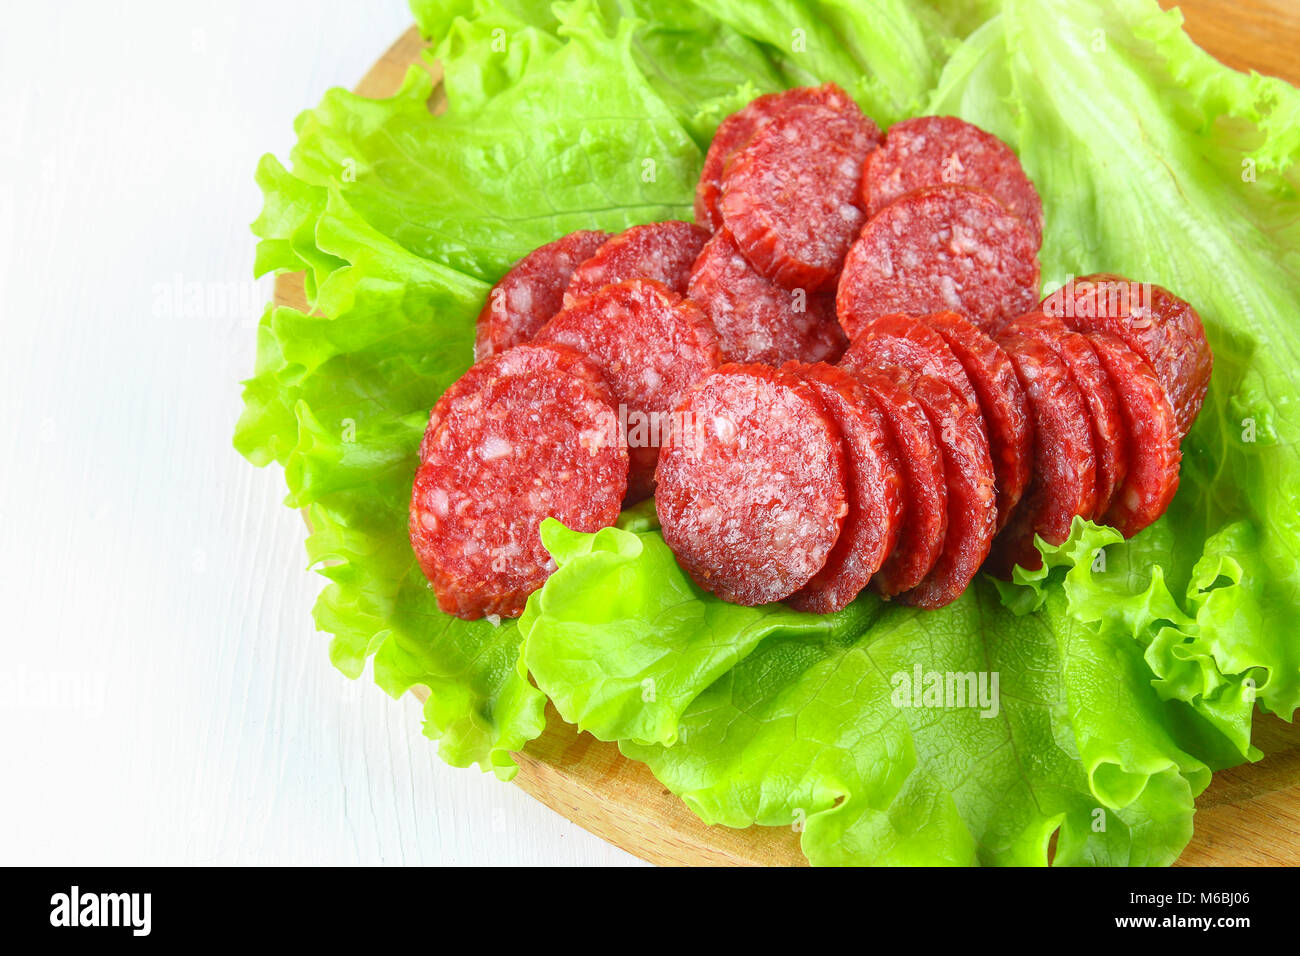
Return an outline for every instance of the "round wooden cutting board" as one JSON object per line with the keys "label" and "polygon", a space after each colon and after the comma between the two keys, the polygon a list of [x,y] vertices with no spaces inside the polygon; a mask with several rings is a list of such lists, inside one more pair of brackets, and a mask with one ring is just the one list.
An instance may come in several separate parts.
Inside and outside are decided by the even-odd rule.
{"label": "round wooden cutting board", "polygon": [[[548,704],[546,732],[516,756],[521,770],[514,781],[533,797],[580,826],[643,859],[660,865],[807,865],[799,849],[799,834],[788,828],[753,827],[742,830],[705,826],[641,764],[625,759],[614,744],[599,741],[567,724]],[[1197,801],[1194,835],[1178,865],[1300,865],[1300,724],[1291,725],[1270,716],[1257,716],[1253,741],[1267,755],[1263,761],[1214,774],[1212,783]],[[1291,0],[1195,0],[1176,4],[1183,9],[1189,33],[1207,49],[1233,68],[1251,68],[1300,83],[1300,11]],[[375,99],[395,94],[409,66],[423,64],[420,55],[426,45],[412,27],[379,60],[356,87],[356,93]],[[277,304],[307,310],[300,274],[278,276],[274,292]],[[429,109],[439,113],[446,104],[439,85]]]}

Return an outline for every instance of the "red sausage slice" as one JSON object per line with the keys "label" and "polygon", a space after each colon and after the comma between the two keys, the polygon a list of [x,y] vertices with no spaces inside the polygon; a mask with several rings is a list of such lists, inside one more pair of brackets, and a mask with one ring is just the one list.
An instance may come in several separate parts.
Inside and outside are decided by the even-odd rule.
{"label": "red sausage slice", "polygon": [[621,421],[626,423],[626,436],[631,458],[627,500],[632,503],[653,493],[655,465],[668,414],[674,409],[688,388],[708,375],[723,360],[715,330],[699,307],[655,280],[633,279],[609,286],[562,309],[535,337],[535,344],[560,343],[582,352],[599,368],[610,385]]}
{"label": "red sausage slice", "polygon": [[817,613],[830,613],[840,610],[856,598],[895,547],[903,510],[903,481],[893,441],[880,408],[865,387],[848,373],[829,365],[791,363],[783,367],[811,385],[843,437],[845,450],[848,510],[836,544],[822,569],[786,602],[797,609]]}
{"label": "red sausage slice", "polygon": [[691,268],[710,235],[696,224],[679,221],[666,221],[631,227],[608,240],[575,269],[562,298],[565,307],[600,290],[604,286],[639,278],[656,280],[680,295],[685,295]]}
{"label": "red sausage slice", "polygon": [[1008,356],[988,335],[957,313],[946,311],[923,316],[920,320],[940,334],[963,367],[976,394],[987,430],[997,485],[998,531],[1004,526],[1021,498],[1029,481],[1033,454],[1033,435],[1027,398]]}
{"label": "red sausage slice", "polygon": [[687,295],[699,304],[717,328],[722,347],[729,360],[777,365],[788,360],[807,362],[836,361],[848,343],[835,317],[833,296],[786,289],[761,276],[745,259],[725,226],[710,239],[693,267]]}
{"label": "red sausage slice", "polygon": [[608,403],[613,404],[612,397],[603,374],[592,362],[575,349],[559,344],[522,344],[501,352],[475,364],[448,388],[433,407],[420,448],[420,460],[424,461],[428,455],[428,448],[439,425],[449,409],[459,402],[497,380],[516,375],[533,375],[549,371],[561,371],[583,379],[600,391]]}
{"label": "red sausage slice", "polygon": [[684,569],[699,586],[734,604],[759,605],[785,599],[808,583],[825,564],[837,540],[848,509],[845,460],[841,435],[810,386],[791,374],[760,365],[725,365],[692,390],[673,416],[673,428],[659,458],[656,506],[664,537]]}
{"label": "red sausage slice", "polygon": [[925,410],[935,430],[943,457],[947,496],[947,529],[942,550],[934,566],[916,587],[897,596],[901,603],[929,609],[945,606],[960,597],[985,561],[992,543],[997,515],[994,474],[981,416],[958,392],[939,379],[895,367],[884,372],[909,391]]}
{"label": "red sausage slice", "polygon": [[535,250],[520,260],[491,290],[486,303],[477,320],[474,356],[479,361],[529,340],[562,306],[563,294],[576,267],[591,256],[610,237],[607,232],[578,230]]}
{"label": "red sausage slice", "polygon": [[891,313],[922,315],[944,310],[961,312],[986,331],[1033,308],[1038,296],[1039,271],[1035,243],[1027,227],[984,191],[956,185],[921,188],[898,198],[869,220],[845,260],[837,294],[837,314],[851,340],[876,317]]}
{"label": "red sausage slice", "polygon": [[1181,457],[1179,427],[1166,393],[1152,368],[1117,336],[1104,332],[1092,332],[1088,337],[1115,391],[1127,428],[1127,473],[1102,521],[1115,527],[1126,537],[1131,537],[1162,516],[1178,488]]}
{"label": "red sausage slice", "polygon": [[957,390],[983,417],[995,473],[997,504],[997,531],[1004,527],[1028,482],[1032,457],[1032,432],[1026,398],[1008,358],[990,337],[956,313],[943,312],[924,317],[886,315],[871,322],[841,359],[840,366],[851,370],[897,366],[939,379]]}
{"label": "red sausage slice", "polygon": [[[833,82],[819,87],[802,87],[761,96],[753,100],[742,109],[726,118],[719,126],[709,147],[697,188],[694,208],[696,221],[715,233],[722,225],[722,216],[719,206],[721,195],[723,170],[734,153],[748,143],[755,132],[770,119],[793,106],[815,105],[852,113],[858,111],[858,107],[848,95]],[[881,135],[872,123],[869,128],[877,142]]]}
{"label": "red sausage slice", "polygon": [[1128,462],[1126,429],[1114,391],[1090,342],[1081,334],[1069,331],[1059,320],[1035,311],[1018,318],[1008,325],[1007,329],[1037,337],[1054,350],[1066,365],[1088,408],[1097,468],[1097,492],[1093,512],[1082,516],[1089,518],[1105,513],[1123,479]]}
{"label": "red sausage slice", "polygon": [[916,317],[892,314],[878,317],[863,327],[839,363],[848,369],[899,366],[915,373],[936,377],[953,388],[973,407],[979,408],[977,394],[964,367],[940,334]]}
{"label": "red sausage slice", "polygon": [[905,491],[902,523],[895,548],[870,581],[871,588],[886,598],[915,587],[933,568],[943,547],[947,529],[947,488],[938,437],[924,409],[908,391],[882,372],[871,368],[851,372],[876,401],[883,414],[898,454],[898,461]]}
{"label": "red sausage slice", "polygon": [[923,116],[902,121],[890,127],[881,147],[869,156],[864,168],[861,186],[863,204],[870,216],[904,194],[920,187],[943,184],[960,184],[984,189],[1026,224],[1036,249],[1041,245],[1043,214],[1041,199],[1014,152],[1003,141],[972,124],[951,116]]}
{"label": "red sausage slice", "polygon": [[415,475],[410,508],[410,539],[422,570],[432,583],[441,610],[469,620],[489,615],[518,616],[527,598],[554,571],[554,562],[541,543],[538,527],[544,517],[555,517],[571,529],[592,532],[617,520],[626,484],[628,460],[615,413],[600,390],[579,377],[558,370],[498,378],[450,407],[428,444],[428,456]]}
{"label": "red sausage slice", "polygon": [[1096,496],[1096,458],[1092,443],[1092,428],[1086,404],[1066,365],[1047,344],[1035,337],[1012,331],[995,339],[1010,358],[1027,396],[1034,428],[1034,464],[1031,484],[1012,516],[995,541],[989,561],[990,571],[1008,579],[1015,564],[1032,570],[1041,567],[1042,559],[1033,541],[1036,533],[1052,544],[1062,543],[1068,537],[1073,516],[1093,514]]}
{"label": "red sausage slice", "polygon": [[1186,435],[1202,406],[1213,368],[1213,358],[1200,317],[1191,305],[1158,285],[1134,282],[1113,274],[1093,274],[1073,281],[1044,299],[1041,308],[1046,314],[1061,318],[1067,326],[1081,332],[1104,331],[1115,334],[1152,366],[1169,396],[1182,434]]}
{"label": "red sausage slice", "polygon": [[858,204],[857,184],[864,158],[875,147],[874,126],[860,114],[812,106],[796,106],[782,112],[759,129],[747,145],[732,158],[723,175],[721,205],[723,220],[745,257],[759,273],[782,286],[814,292],[833,287],[845,256],[864,218]]}

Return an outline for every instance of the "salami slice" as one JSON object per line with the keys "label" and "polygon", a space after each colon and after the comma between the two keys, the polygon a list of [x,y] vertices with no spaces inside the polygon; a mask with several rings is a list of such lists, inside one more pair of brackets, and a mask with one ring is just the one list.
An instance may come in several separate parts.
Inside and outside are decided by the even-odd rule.
{"label": "salami slice", "polygon": [[963,366],[941,335],[916,317],[895,314],[877,317],[863,328],[841,360],[841,365],[849,369],[901,367],[916,373],[936,377],[953,388],[973,407],[978,408],[978,398],[972,383]]}
{"label": "salami slice", "polygon": [[869,220],[847,255],[837,293],[837,314],[851,340],[876,317],[891,313],[922,315],[945,310],[959,311],[990,333],[1002,322],[1032,309],[1038,297],[1039,270],[1035,243],[1026,226],[985,192],[965,186],[922,187],[895,200]]}
{"label": "salami slice", "polygon": [[513,347],[476,363],[448,388],[433,407],[420,448],[420,458],[422,462],[427,458],[429,445],[439,425],[449,409],[494,381],[514,375],[533,375],[549,371],[560,371],[583,379],[599,390],[607,403],[613,403],[605,378],[598,368],[580,352],[568,346],[553,343],[542,345],[526,344]]}
{"label": "salami slice", "polygon": [[632,463],[627,490],[629,504],[653,494],[655,465],[667,418],[688,388],[705,377],[723,361],[715,329],[698,306],[655,280],[634,279],[611,285],[562,309],[535,337],[535,344],[565,344],[583,353],[601,370],[610,386],[623,423]]}
{"label": "salami slice", "polygon": [[521,259],[490,291],[486,304],[477,319],[474,355],[478,362],[528,340],[562,307],[564,292],[576,267],[591,257],[610,235],[599,231],[577,231],[541,247]]}
{"label": "salami slice", "polygon": [[1122,483],[1128,460],[1126,429],[1113,388],[1090,342],[1081,334],[1069,331],[1059,319],[1049,317],[1040,312],[1032,312],[1013,321],[1005,328],[1037,337],[1054,350],[1067,366],[1088,408],[1096,457],[1097,489],[1093,512],[1082,517],[1093,518],[1106,512],[1118,487]]}
{"label": "salami slice", "polygon": [[972,124],[952,116],[924,116],[905,120],[890,127],[881,148],[870,154],[864,167],[861,188],[863,204],[869,217],[907,192],[926,186],[945,184],[958,184],[982,188],[1027,226],[1036,250],[1042,244],[1043,210],[1041,199],[1014,152],[1001,140]]}
{"label": "salami slice", "polygon": [[884,371],[921,403],[933,426],[943,458],[947,497],[947,529],[942,550],[932,569],[915,587],[897,596],[901,603],[929,609],[943,607],[960,597],[985,561],[992,543],[997,516],[994,472],[981,417],[977,408],[969,404],[955,389],[936,378],[896,367]]}
{"label": "salami slice", "polygon": [[858,205],[857,184],[865,157],[876,145],[874,125],[858,112],[837,111],[817,106],[794,106],[782,112],[761,127],[744,148],[734,155],[723,174],[721,209],[724,222],[746,258],[760,274],[785,287],[805,289],[809,294],[833,287],[851,243],[865,217]]}
{"label": "salami slice", "polygon": [[664,538],[689,576],[701,587],[734,604],[759,605],[785,599],[805,585],[823,567],[835,545],[848,510],[845,460],[840,434],[811,387],[793,375],[766,366],[729,364],[719,369],[691,391],[673,417],[673,427],[659,460],[656,506]]}
{"label": "salami slice", "polygon": [[1126,475],[1102,521],[1115,527],[1126,537],[1131,537],[1162,516],[1178,488],[1181,457],[1179,427],[1165,390],[1151,367],[1116,335],[1105,332],[1092,332],[1087,335],[1114,389],[1126,425],[1128,466]]}
{"label": "salami slice", "polygon": [[1179,424],[1180,433],[1185,435],[1200,412],[1212,373],[1213,359],[1202,321],[1193,306],[1161,287],[1148,283],[1138,283],[1113,274],[1094,274],[1072,281],[1043,300],[1041,308],[1048,315],[1061,318],[1068,327],[1081,332],[1104,331],[1114,333],[1153,368],[1169,396]]}
{"label": "salami slice", "polygon": [[807,362],[836,361],[848,343],[835,317],[833,296],[783,288],[763,277],[745,260],[729,231],[724,226],[708,241],[693,268],[687,295],[702,308],[716,326],[723,350],[731,362],[757,362],[776,365],[788,360]]}
{"label": "salami slice", "polygon": [[987,430],[996,479],[998,519],[996,528],[999,532],[1020,500],[1029,481],[1033,453],[1032,430],[1027,398],[1008,356],[988,335],[957,313],[947,311],[929,314],[920,320],[941,335],[963,367],[976,394]]}
{"label": "salami slice", "polygon": [[[714,233],[723,225],[720,204],[723,170],[734,153],[748,143],[755,132],[770,119],[793,106],[816,105],[837,111],[858,112],[858,107],[848,95],[833,82],[819,87],[802,87],[761,96],[753,100],[742,109],[724,119],[717,129],[706,155],[695,198],[695,220]],[[873,138],[879,141],[880,133],[872,123]]]}
{"label": "salami slice", "polygon": [[988,566],[993,573],[1009,578],[1015,564],[1032,570],[1041,567],[1042,559],[1034,543],[1035,533],[1054,545],[1067,539],[1074,516],[1093,513],[1096,494],[1096,457],[1092,445],[1092,428],[1086,404],[1067,366],[1047,344],[1035,337],[1013,331],[995,338],[1010,358],[1028,398],[1034,433],[1034,467],[1030,486],[1012,516],[995,541]]}
{"label": "salami slice", "polygon": [[599,389],[581,378],[556,370],[496,379],[449,408],[428,445],[428,455],[415,476],[410,509],[410,539],[421,568],[432,583],[441,610],[469,620],[489,615],[518,616],[527,598],[555,568],[554,562],[542,545],[538,530],[542,518],[555,517],[571,529],[593,532],[616,521],[625,489],[628,463],[615,412]]}
{"label": "salami slice", "polygon": [[608,240],[575,269],[563,296],[563,305],[567,306],[598,291],[605,286],[637,278],[657,280],[681,296],[685,294],[691,269],[709,236],[708,232],[697,225],[681,221],[666,221],[631,227]]}
{"label": "salami slice", "polygon": [[882,372],[872,369],[861,369],[851,372],[876,401],[883,414],[896,448],[905,491],[902,522],[897,542],[892,552],[870,581],[872,589],[887,598],[915,587],[933,568],[943,547],[947,529],[947,488],[939,440],[925,410],[904,387]]}
{"label": "salami slice", "polygon": [[823,363],[811,364],[792,363],[784,367],[813,387],[825,410],[842,434],[845,452],[848,510],[837,542],[823,566],[804,587],[787,600],[796,609],[817,613],[833,613],[848,605],[859,594],[895,547],[903,512],[903,481],[893,440],[881,410],[866,388],[847,372]]}

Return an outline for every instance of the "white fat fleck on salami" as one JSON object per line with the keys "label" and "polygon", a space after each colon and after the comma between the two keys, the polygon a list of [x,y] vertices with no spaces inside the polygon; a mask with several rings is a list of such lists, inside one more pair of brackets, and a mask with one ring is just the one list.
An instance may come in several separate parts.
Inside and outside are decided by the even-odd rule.
{"label": "white fat fleck on salami", "polygon": [[598,429],[587,429],[580,432],[579,437],[579,446],[589,455],[594,456],[610,445],[609,434],[605,431]]}
{"label": "white fat fleck on salami", "polygon": [[534,298],[532,289],[527,284],[519,284],[509,291],[506,297],[509,309],[518,312],[526,312],[532,309]]}
{"label": "white fat fleck on salami", "polygon": [[939,278],[939,287],[942,304],[948,309],[957,311],[962,309],[962,299],[955,280],[950,276],[945,275]]}
{"label": "white fat fleck on salami", "polygon": [[956,224],[953,228],[950,240],[949,247],[951,254],[956,257],[970,256],[979,254],[983,248],[979,238],[974,231],[967,229],[961,224]]}
{"label": "white fat fleck on salami", "polygon": [[488,436],[480,446],[479,455],[484,462],[492,461],[498,458],[507,457],[514,453],[514,445],[507,439],[496,436]]}

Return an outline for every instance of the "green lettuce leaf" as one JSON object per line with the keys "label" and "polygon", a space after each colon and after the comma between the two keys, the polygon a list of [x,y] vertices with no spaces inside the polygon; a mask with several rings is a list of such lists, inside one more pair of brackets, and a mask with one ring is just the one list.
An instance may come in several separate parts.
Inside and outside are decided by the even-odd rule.
{"label": "green lettuce leaf", "polygon": [[[1039,542],[1045,566],[1031,573],[1018,568],[1014,579],[1030,591],[998,583],[1007,604],[1020,613],[1035,610],[1059,592],[1071,618],[1105,634],[1135,640],[1143,647],[1153,686],[1163,699],[1188,704],[1201,718],[1186,727],[1195,737],[1192,749],[1217,769],[1261,756],[1250,744],[1251,717],[1260,684],[1258,675],[1271,659],[1271,642],[1258,631],[1258,618],[1253,614],[1249,589],[1240,587],[1240,577],[1220,579],[1219,570],[1235,573],[1240,567],[1231,556],[1231,539],[1244,532],[1245,524],[1233,525],[1213,540],[1182,603],[1169,590],[1162,565],[1150,561],[1169,547],[1168,523],[1162,520],[1136,540],[1124,543],[1117,531],[1076,519],[1071,538],[1058,547]],[[1226,657],[1233,662],[1222,673],[1219,662]],[[1222,644],[1227,650],[1220,656],[1213,652]]]}
{"label": "green lettuce leaf", "polygon": [[813,636],[866,626],[860,607],[825,616],[799,613],[779,604],[754,609],[700,598],[701,593],[677,563],[660,534],[611,528],[593,535],[574,533],[550,518],[542,525],[542,539],[560,568],[531,600],[519,626],[525,638],[524,662],[540,687],[546,689],[562,718],[601,739],[672,745],[683,709],[704,689],[745,658],[760,642],[776,634]]}
{"label": "green lettuce leaf", "polygon": [[[552,525],[543,536],[561,567],[534,598],[522,622],[527,667],[564,717],[644,762],[706,822],[731,826],[799,826],[803,848],[813,863],[1045,864],[1054,832],[1056,864],[1171,863],[1190,836],[1194,797],[1210,780],[1206,765],[1179,747],[1177,720],[1156,692],[1139,646],[1124,634],[1101,634],[1071,619],[1059,588],[1047,593],[1050,608],[1019,616],[1003,605],[991,583],[982,580],[959,601],[936,613],[889,606],[867,595],[836,616],[805,615],[782,607],[740,608],[720,601],[696,588],[677,567],[658,533],[609,529],[587,536]],[[926,697],[931,677],[1000,681],[973,707]]]}
{"label": "green lettuce leaf", "polygon": [[[636,20],[623,20],[612,33],[586,2],[554,7],[562,17],[563,44],[533,27],[513,27],[499,52],[495,18],[474,26],[460,23],[443,44],[449,79],[468,70],[455,53],[478,62],[511,61],[511,50],[525,44],[530,53],[490,81],[481,68],[463,105],[458,87],[448,85],[448,112],[434,119],[426,109],[433,82],[426,72],[412,67],[403,90],[392,100],[369,101],[342,90],[331,90],[318,108],[299,117],[293,158],[295,175],[342,190],[354,210],[379,232],[413,254],[479,279],[494,281],[528,251],[578,228],[622,229],[633,223],[688,216],[703,154],[638,69],[631,48]],[[509,85],[488,99],[484,93],[504,83]]]}

